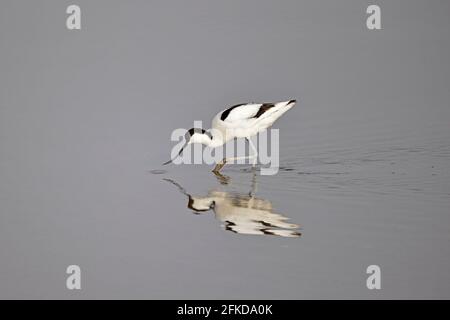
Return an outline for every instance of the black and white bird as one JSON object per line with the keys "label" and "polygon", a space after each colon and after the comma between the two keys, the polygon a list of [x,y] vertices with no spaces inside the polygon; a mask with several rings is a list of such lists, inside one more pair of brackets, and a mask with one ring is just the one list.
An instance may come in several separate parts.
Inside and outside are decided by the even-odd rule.
{"label": "black and white bird", "polygon": [[162,179],[176,186],[188,199],[187,207],[197,214],[201,214],[210,211],[214,212],[216,219],[222,222],[225,229],[239,234],[254,235],[271,235],[285,237],[300,237],[299,226],[289,222],[287,217],[274,211],[272,204],[269,200],[255,196],[256,188],[255,184],[252,184],[252,192],[248,193],[228,192],[222,190],[212,189],[204,196],[195,196],[188,194],[183,187],[173,180],[169,179]]}
{"label": "black and white bird", "polygon": [[[252,158],[256,160],[258,152],[249,138],[268,128],[282,115],[296,104],[296,99],[287,101],[272,103],[248,103],[238,104],[220,112],[212,119],[212,130],[205,130],[201,128],[191,128],[186,135],[186,140],[184,145],[178,153],[180,156],[187,144],[200,143],[209,147],[214,148],[218,147],[235,138],[246,138],[249,142],[254,154],[244,158]],[[226,163],[239,158],[228,158],[223,160],[215,166],[213,172],[219,172]],[[162,165],[170,164],[174,159],[171,159]]]}

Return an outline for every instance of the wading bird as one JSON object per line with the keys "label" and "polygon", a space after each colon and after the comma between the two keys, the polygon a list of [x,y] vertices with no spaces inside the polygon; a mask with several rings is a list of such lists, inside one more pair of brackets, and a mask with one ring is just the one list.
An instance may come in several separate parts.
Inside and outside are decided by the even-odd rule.
{"label": "wading bird", "polygon": [[185,195],[188,199],[187,207],[197,214],[205,213],[211,210],[214,212],[216,219],[222,222],[225,229],[239,234],[254,235],[272,235],[284,237],[300,237],[299,226],[295,224],[287,222],[288,218],[278,213],[274,212],[272,204],[269,200],[263,199],[255,196],[256,188],[256,179],[252,183],[252,190],[248,193],[229,192],[213,189],[209,191],[207,195],[203,196],[193,196],[186,192],[184,188],[176,182],[170,179],[163,179],[177,187],[181,193]]}
{"label": "wading bird", "polygon": [[[212,172],[218,173],[226,163],[235,160],[244,158],[249,159],[254,159],[253,165],[255,165],[258,154],[257,150],[249,138],[255,135],[271,126],[277,119],[295,105],[296,100],[290,100],[276,103],[248,103],[235,105],[218,113],[212,120],[212,130],[208,131],[201,128],[192,128],[185,134],[185,143],[177,155],[182,155],[183,150],[188,144],[199,143],[214,148],[224,145],[228,141],[235,138],[246,138],[255,154],[245,157],[225,158],[220,162],[218,162]],[[170,164],[174,159],[171,159],[162,165]]]}

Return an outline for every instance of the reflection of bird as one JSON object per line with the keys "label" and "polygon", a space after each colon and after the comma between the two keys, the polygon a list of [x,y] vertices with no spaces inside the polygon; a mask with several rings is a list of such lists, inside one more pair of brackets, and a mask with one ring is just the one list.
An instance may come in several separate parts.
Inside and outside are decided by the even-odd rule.
{"label": "reflection of bird", "polygon": [[180,191],[188,197],[188,207],[197,214],[211,210],[213,210],[216,218],[224,223],[225,229],[236,233],[243,234],[261,235],[265,234],[286,237],[299,237],[301,234],[296,230],[300,226],[286,222],[288,218],[273,212],[271,201],[255,197],[251,191],[250,194],[243,194],[212,190],[205,196],[201,197],[192,196],[185,191],[179,184],[172,180],[168,179],[163,179],[178,187]]}
{"label": "reflection of bird", "polygon": [[[221,146],[231,139],[238,138],[246,138],[254,152],[253,156],[243,157],[240,158],[251,158],[256,160],[258,153],[250,138],[255,135],[271,126],[279,117],[296,104],[296,100],[273,103],[254,103],[238,104],[220,112],[212,119],[212,130],[208,131],[200,128],[193,128],[188,131],[185,136],[185,143],[177,155],[181,154],[186,145],[194,143],[200,143],[213,148]],[[226,162],[238,159],[238,158],[224,158],[221,162],[217,164],[213,171],[218,173]],[[171,163],[174,159],[172,159],[163,164]]]}

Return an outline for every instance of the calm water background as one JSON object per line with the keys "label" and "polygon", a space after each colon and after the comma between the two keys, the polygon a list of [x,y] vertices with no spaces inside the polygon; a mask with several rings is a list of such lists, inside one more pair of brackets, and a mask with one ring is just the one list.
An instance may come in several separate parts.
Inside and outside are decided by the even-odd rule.
{"label": "calm water background", "polygon": [[[71,3],[58,1],[2,1],[0,13],[0,298],[338,298],[450,298],[450,61],[450,3],[436,1],[380,1],[383,31],[368,31],[365,26],[366,1],[207,1],[173,2],[77,1],[82,9],[82,31],[65,30],[65,8]],[[274,101],[295,98],[300,102],[275,124],[280,130],[281,171],[276,176],[257,176],[257,196],[271,203],[275,211],[301,226],[301,238],[241,235],[225,230],[212,211],[196,216],[187,207],[187,198],[163,178],[171,178],[193,195],[206,195],[211,189],[246,196],[251,189],[253,173],[244,166],[225,167],[224,173],[231,178],[228,185],[221,184],[206,166],[172,166],[163,174],[152,174],[168,157],[172,144],[169,139],[173,128],[191,128],[194,120],[208,122],[218,111],[230,105],[248,101]],[[65,288],[66,266],[77,263],[82,269],[82,291],[70,291]],[[382,267],[382,290],[367,290],[365,269],[372,264]]]}

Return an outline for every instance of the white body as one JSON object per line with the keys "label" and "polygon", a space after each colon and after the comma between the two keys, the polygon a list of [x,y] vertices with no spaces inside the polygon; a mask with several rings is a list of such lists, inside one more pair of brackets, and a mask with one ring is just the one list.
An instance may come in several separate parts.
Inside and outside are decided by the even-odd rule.
{"label": "white body", "polygon": [[[226,109],[218,113],[212,120],[212,128],[211,132],[212,138],[205,134],[195,133],[188,142],[188,144],[195,143],[200,143],[214,148],[223,145],[228,141],[235,138],[249,138],[268,128],[282,115],[295,105],[296,100],[290,100],[271,104],[255,103],[244,104]],[[224,112],[228,112],[226,118],[222,120]],[[264,108],[266,106],[270,107]]]}
{"label": "white body", "polygon": [[[254,196],[257,188],[256,172],[252,181],[251,191],[248,194],[231,192],[213,189],[209,191],[207,195],[203,196],[192,196],[180,185],[176,182],[170,179],[162,179],[176,186],[184,195],[188,197],[188,208],[198,213],[204,213],[210,211],[214,212],[216,219],[222,222],[226,229],[241,234],[263,235],[265,234],[286,237],[297,237],[302,236],[298,230],[299,226],[295,224],[287,222],[288,218],[278,213],[274,212],[272,204],[269,200]],[[220,175],[220,180],[226,177]]]}
{"label": "white body", "polygon": [[268,128],[282,115],[295,105],[295,102],[286,101],[275,103],[274,107],[269,109],[257,118],[255,116],[258,112],[263,104],[250,103],[234,108],[229,114],[225,120],[221,120],[221,115],[225,110],[218,113],[212,120],[212,128],[220,131],[223,137],[222,143],[225,143],[230,140],[236,138],[249,138]]}
{"label": "white body", "polygon": [[299,237],[300,233],[296,229],[300,226],[286,222],[288,218],[274,212],[270,201],[254,197],[247,196],[239,196],[220,191],[212,191],[205,197],[191,197],[191,209],[201,211],[213,210],[217,219],[224,223],[226,228],[231,231],[242,234],[250,234],[257,235],[268,234],[286,237]]}
{"label": "white body", "polygon": [[[256,135],[260,132],[265,130],[269,127],[282,115],[290,109],[296,104],[296,100],[291,100],[275,103],[251,103],[236,105],[222,111],[215,116],[212,121],[212,129],[208,132],[201,128],[191,128],[186,135],[186,140],[184,145],[177,154],[181,154],[186,145],[195,143],[199,143],[214,148],[221,146],[230,140],[236,138],[249,138]],[[213,171],[218,172],[227,161],[241,159],[242,157],[232,158],[223,159],[221,163],[218,163]],[[255,166],[258,154],[256,148],[249,139],[249,143],[255,154],[246,158],[252,158]],[[172,163],[171,159],[162,165]]]}

